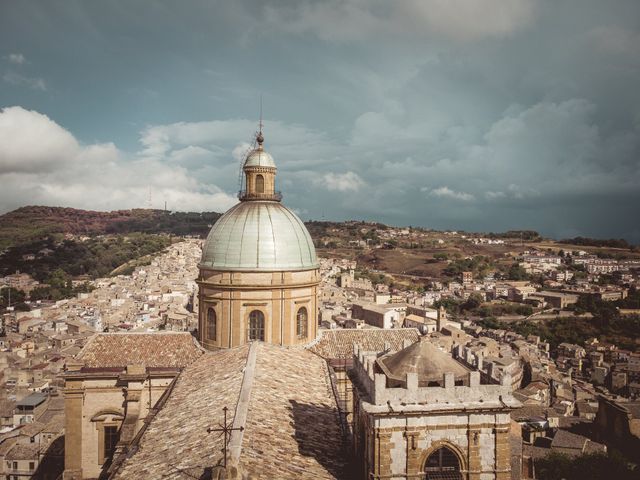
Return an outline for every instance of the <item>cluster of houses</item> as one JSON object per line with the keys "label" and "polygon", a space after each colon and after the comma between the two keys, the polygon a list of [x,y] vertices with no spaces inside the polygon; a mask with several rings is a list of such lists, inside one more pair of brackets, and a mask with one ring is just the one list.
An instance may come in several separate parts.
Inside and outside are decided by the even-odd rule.
{"label": "cluster of houses", "polygon": [[[640,434],[635,426],[640,419],[640,355],[591,339],[584,347],[563,343],[553,352],[548,342],[534,335],[525,337],[509,330],[487,329],[464,317],[452,318],[441,308],[434,308],[429,292],[418,294],[412,291],[392,290],[364,279],[355,279],[355,262],[338,259],[323,259],[321,267],[323,282],[320,318],[324,328],[387,329],[416,328],[442,350],[468,367],[479,370],[484,381],[499,383],[508,378],[511,383],[514,397],[523,405],[512,413],[512,419],[521,433],[522,478],[534,478],[536,461],[553,451],[570,455],[607,451],[607,444],[629,451],[628,445],[638,445]],[[578,301],[578,291],[548,291],[527,282],[475,282],[471,274],[462,275],[461,281],[438,285],[440,297],[468,298],[471,293],[481,293],[481,298],[527,303],[534,306],[562,310]],[[595,294],[616,291],[611,285],[609,290],[588,290]],[[541,263],[558,261],[541,255]],[[611,298],[622,298],[626,291],[619,289],[620,296]]]}
{"label": "cluster of houses", "polygon": [[[196,288],[197,264],[201,254],[201,241],[187,240],[171,245],[148,265],[137,267],[133,274],[95,280],[90,283],[95,287],[90,293],[80,294],[75,298],[54,302],[32,303],[29,312],[8,311],[2,318],[4,335],[0,337],[0,366],[2,371],[0,397],[0,478],[25,479],[43,472],[62,471],[64,423],[63,381],[59,378],[67,363],[73,359],[96,332],[138,331],[143,332],[162,330],[186,331],[193,330],[197,324],[197,313],[193,314]],[[23,285],[31,284],[23,274],[10,276],[11,281],[21,281]]]}

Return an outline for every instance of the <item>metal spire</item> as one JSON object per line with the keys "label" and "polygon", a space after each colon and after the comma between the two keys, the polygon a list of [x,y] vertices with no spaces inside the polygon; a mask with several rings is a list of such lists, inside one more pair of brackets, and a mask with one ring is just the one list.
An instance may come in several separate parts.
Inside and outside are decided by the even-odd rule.
{"label": "metal spire", "polygon": [[263,111],[262,93],[260,96],[260,106],[259,127],[259,131],[256,140],[258,144],[258,148],[262,149],[262,144],[264,141],[263,132],[262,134],[263,126],[263,116],[262,109]]}

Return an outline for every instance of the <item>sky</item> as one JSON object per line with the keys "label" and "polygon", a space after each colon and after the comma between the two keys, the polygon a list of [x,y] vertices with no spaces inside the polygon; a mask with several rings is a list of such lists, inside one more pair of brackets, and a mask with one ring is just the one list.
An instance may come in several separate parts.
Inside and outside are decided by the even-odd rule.
{"label": "sky", "polygon": [[283,191],[284,203],[305,220],[363,220],[436,228],[484,232],[531,228],[553,238],[580,236],[623,238],[640,244],[640,2],[633,0],[363,0],[163,1],[0,0],[0,214],[25,205],[47,205],[102,210],[148,207],[185,211],[224,211],[236,202],[241,161],[256,133],[262,96],[265,144],[278,166],[278,188]]}

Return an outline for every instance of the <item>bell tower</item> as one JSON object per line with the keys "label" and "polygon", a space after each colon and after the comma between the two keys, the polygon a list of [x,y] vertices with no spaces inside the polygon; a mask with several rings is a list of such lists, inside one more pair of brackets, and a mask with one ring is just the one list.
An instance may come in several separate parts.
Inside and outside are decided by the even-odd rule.
{"label": "bell tower", "polygon": [[240,192],[239,198],[241,201],[264,200],[281,201],[281,194],[275,190],[275,180],[277,169],[271,155],[266,152],[263,147],[264,139],[262,132],[262,127],[256,137],[257,146],[246,158],[243,168],[245,189]]}

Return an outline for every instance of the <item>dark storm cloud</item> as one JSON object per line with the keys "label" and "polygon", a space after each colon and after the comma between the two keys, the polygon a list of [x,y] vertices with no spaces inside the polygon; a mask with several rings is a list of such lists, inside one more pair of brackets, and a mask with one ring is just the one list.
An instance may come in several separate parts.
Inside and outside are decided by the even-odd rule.
{"label": "dark storm cloud", "polygon": [[[4,5],[0,21],[1,106],[20,105],[48,116],[57,125],[48,141],[56,152],[91,152],[123,168],[151,161],[159,172],[179,172],[179,185],[171,189],[169,175],[159,174],[154,179],[179,208],[225,208],[237,186],[238,161],[256,124],[258,97],[264,95],[267,143],[277,162],[286,202],[309,218],[362,218],[439,228],[490,230],[531,227],[550,235],[622,236],[640,242],[640,4],[634,0],[604,4],[595,0],[503,0],[399,1],[329,0],[298,2],[190,2],[187,6],[170,2],[35,2]],[[89,205],[80,192],[84,179],[50,179],[58,164],[69,165],[69,155],[48,155],[19,139],[7,125],[20,110],[5,118],[4,134],[14,140],[0,143],[0,175],[18,181],[26,175],[42,201],[73,203],[77,206],[105,208],[105,204]],[[119,193],[109,207],[136,207],[144,196]],[[30,79],[41,79],[47,90],[11,80],[12,72]],[[15,206],[15,192],[0,200],[2,211]],[[21,115],[41,125],[43,117]]]}

